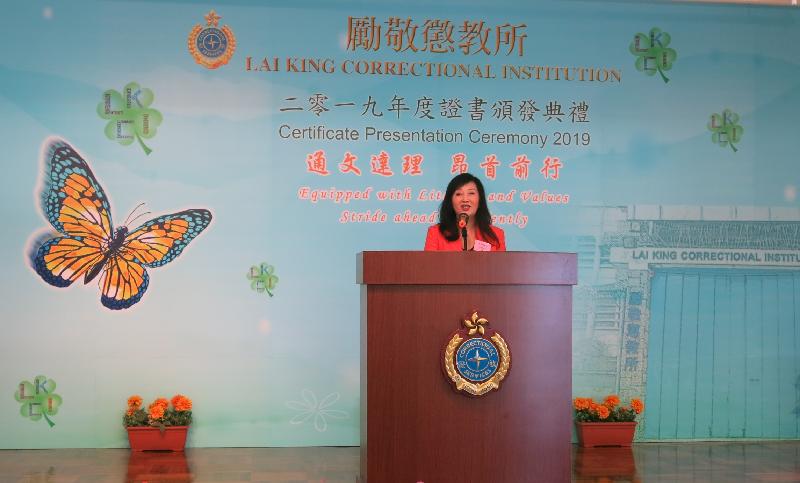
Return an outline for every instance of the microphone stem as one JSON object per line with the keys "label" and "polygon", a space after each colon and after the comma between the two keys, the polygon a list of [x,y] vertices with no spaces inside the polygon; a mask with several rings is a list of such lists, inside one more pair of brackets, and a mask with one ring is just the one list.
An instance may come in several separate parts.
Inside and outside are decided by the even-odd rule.
{"label": "microphone stem", "polygon": [[467,251],[467,230],[465,226],[461,231],[461,234],[463,242],[463,246],[462,250],[465,251]]}

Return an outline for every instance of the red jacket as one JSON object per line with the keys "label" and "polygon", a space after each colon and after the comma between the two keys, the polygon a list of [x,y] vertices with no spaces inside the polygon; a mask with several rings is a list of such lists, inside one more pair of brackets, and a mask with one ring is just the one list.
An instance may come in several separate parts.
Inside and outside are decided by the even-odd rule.
{"label": "red jacket", "polygon": [[[453,241],[449,241],[443,236],[439,230],[439,225],[433,225],[428,228],[424,250],[429,251],[458,251],[462,250],[462,241],[460,238]],[[504,231],[496,226],[490,226],[498,240],[496,243],[485,239],[481,234],[480,230],[476,230],[476,239],[492,244],[491,251],[506,251],[505,238]]]}

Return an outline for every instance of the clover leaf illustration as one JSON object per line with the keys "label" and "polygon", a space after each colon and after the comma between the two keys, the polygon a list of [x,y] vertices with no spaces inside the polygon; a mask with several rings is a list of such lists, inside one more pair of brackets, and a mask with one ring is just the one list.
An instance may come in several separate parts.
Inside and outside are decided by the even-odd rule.
{"label": "clover leaf illustration", "polygon": [[274,273],[274,267],[264,262],[257,266],[252,266],[248,272],[247,277],[251,282],[251,289],[252,289],[260,293],[266,292],[271,298],[274,295],[272,291],[276,288],[279,279]]}
{"label": "clover leaf illustration", "polygon": [[15,394],[15,400],[21,404],[20,415],[35,421],[40,421],[43,417],[51,428],[56,424],[47,416],[53,416],[58,413],[58,409],[62,402],[62,398],[54,392],[56,385],[55,381],[42,375],[34,377],[33,383],[26,380],[20,383]]}
{"label": "clover leaf illustration", "polygon": [[670,70],[677,57],[677,52],[673,49],[668,47],[671,41],[671,36],[666,32],[662,31],[658,28],[652,28],[648,34],[641,33],[637,33],[629,46],[630,51],[636,58],[635,66],[637,70],[651,76],[658,72],[665,83],[669,82],[669,79],[665,76],[664,71]]}
{"label": "clover leaf illustration", "polygon": [[738,114],[726,108],[721,114],[715,113],[711,115],[710,120],[707,125],[708,129],[712,132],[712,141],[721,147],[730,146],[733,151],[737,152],[735,144],[740,142],[744,131],[743,127],[739,123],[740,118]]}
{"label": "clover leaf illustration", "polygon": [[152,90],[141,87],[137,82],[131,82],[124,87],[121,93],[111,89],[104,92],[102,100],[97,106],[97,112],[100,117],[109,121],[106,125],[105,132],[108,139],[117,141],[121,145],[126,146],[132,144],[135,139],[148,156],[152,151],[142,140],[154,137],[163,119],[160,112],[150,107],[154,99]]}

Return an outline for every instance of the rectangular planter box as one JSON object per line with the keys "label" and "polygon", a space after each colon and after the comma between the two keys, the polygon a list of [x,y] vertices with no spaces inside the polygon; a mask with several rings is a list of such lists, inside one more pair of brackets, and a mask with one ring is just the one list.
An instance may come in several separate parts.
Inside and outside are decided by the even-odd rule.
{"label": "rectangular planter box", "polygon": [[615,446],[630,447],[632,443],[637,422],[576,422],[576,429],[580,447]]}
{"label": "rectangular planter box", "polygon": [[127,429],[131,451],[136,451],[159,450],[182,451],[184,450],[188,430],[188,426],[173,426],[162,429],[155,427],[127,427]]}

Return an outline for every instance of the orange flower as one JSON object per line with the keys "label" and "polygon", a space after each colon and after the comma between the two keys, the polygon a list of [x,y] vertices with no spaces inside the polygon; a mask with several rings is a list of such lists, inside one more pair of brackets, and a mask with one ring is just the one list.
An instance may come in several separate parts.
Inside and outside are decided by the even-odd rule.
{"label": "orange flower", "polygon": [[609,417],[610,413],[610,412],[609,408],[603,405],[599,405],[597,408],[597,412],[600,419],[605,419]]}
{"label": "orange flower", "polygon": [[609,408],[613,408],[617,406],[620,402],[620,398],[616,395],[610,395],[606,397],[603,404]]}
{"label": "orange flower", "polygon": [[176,411],[188,411],[192,409],[192,401],[188,397],[178,394],[172,398],[171,402]]}
{"label": "orange flower", "polygon": [[141,397],[137,395],[132,395],[134,396],[129,397],[127,401],[128,406],[129,410],[133,410],[134,411],[140,408],[142,404],[142,400],[143,401]]}
{"label": "orange flower", "polygon": [[590,408],[591,406],[592,400],[589,398],[575,398],[574,401],[574,408],[577,410],[585,410]]}
{"label": "orange flower", "polygon": [[149,413],[148,415],[151,420],[158,420],[164,417],[165,410],[164,406],[151,404],[149,408]]}
{"label": "orange flower", "polygon": [[632,399],[631,402],[631,406],[636,413],[639,414],[643,411],[644,407],[644,405],[642,401],[638,399]]}
{"label": "orange flower", "polygon": [[154,407],[158,407],[162,408],[162,412],[167,410],[165,409],[167,409],[169,405],[169,401],[165,398],[159,398],[149,405],[148,409],[153,409]]}

